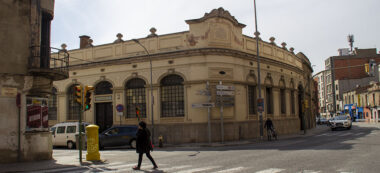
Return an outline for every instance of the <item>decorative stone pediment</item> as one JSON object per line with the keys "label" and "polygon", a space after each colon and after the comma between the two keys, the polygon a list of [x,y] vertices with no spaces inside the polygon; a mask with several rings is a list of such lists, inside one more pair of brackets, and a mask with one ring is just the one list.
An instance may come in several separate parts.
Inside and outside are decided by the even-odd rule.
{"label": "decorative stone pediment", "polygon": [[238,27],[244,28],[246,25],[240,23],[236,20],[234,16],[233,16],[226,10],[225,10],[221,7],[217,9],[213,9],[210,13],[205,13],[205,14],[202,18],[189,20],[186,20],[186,23],[189,24],[199,23],[204,21],[210,18],[218,17],[226,19],[232,22],[235,26],[240,26]]}

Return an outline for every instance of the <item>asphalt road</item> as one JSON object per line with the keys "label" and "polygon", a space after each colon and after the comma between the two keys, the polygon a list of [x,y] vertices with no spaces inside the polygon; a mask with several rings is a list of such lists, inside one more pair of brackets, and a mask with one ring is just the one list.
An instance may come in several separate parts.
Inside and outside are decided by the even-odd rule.
{"label": "asphalt road", "polygon": [[[380,124],[366,124],[362,123],[355,124],[351,130],[341,130],[335,131],[325,130],[310,136],[298,136],[284,139],[279,136],[279,141],[265,141],[233,146],[205,147],[173,147],[158,149],[151,153],[158,164],[159,170],[153,170],[150,162],[145,156],[143,159],[142,171],[132,171],[132,167],[136,165],[138,156],[134,150],[130,149],[108,149],[101,152],[101,158],[105,163],[87,165],[68,168],[54,169],[45,172],[152,172],[187,172],[191,173],[196,172],[224,172],[228,173],[233,172],[266,173],[310,173],[314,172],[325,173],[341,173],[345,172],[366,173],[380,173]],[[77,151],[64,149],[54,149],[54,158],[58,159],[78,159]],[[85,160],[85,152],[83,157]]]}

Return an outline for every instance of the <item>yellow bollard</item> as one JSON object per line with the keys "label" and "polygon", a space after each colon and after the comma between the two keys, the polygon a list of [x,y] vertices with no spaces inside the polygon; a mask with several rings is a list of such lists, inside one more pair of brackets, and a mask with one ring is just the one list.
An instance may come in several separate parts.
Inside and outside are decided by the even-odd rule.
{"label": "yellow bollard", "polygon": [[97,125],[90,125],[86,127],[87,145],[87,151],[86,160],[89,161],[98,161],[100,160],[99,145],[99,136],[98,132],[99,128]]}

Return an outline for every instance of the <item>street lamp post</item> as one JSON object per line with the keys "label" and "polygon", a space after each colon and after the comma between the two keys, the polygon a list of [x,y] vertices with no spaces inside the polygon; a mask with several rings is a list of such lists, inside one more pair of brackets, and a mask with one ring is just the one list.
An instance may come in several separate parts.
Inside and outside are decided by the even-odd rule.
{"label": "street lamp post", "polygon": [[150,95],[151,101],[151,112],[152,134],[152,142],[154,145],[154,112],[153,107],[154,103],[153,92],[153,88],[152,71],[152,59],[150,55],[148,50],[147,50],[145,46],[144,46],[136,39],[132,39],[135,43],[139,44],[145,51],[147,54],[149,58],[150,64],[150,93],[151,97]]}
{"label": "street lamp post", "polygon": [[[260,64],[259,47],[259,37],[260,33],[258,31],[257,23],[256,6],[256,0],[254,0],[254,4],[255,22],[255,33],[254,33],[256,38],[257,52],[257,61],[258,79],[258,83],[259,99],[261,99],[261,81],[260,68]],[[262,112],[263,111],[259,110],[259,117],[260,135],[261,139],[263,139],[263,119]],[[264,105],[263,108],[265,105],[266,104],[262,103]]]}

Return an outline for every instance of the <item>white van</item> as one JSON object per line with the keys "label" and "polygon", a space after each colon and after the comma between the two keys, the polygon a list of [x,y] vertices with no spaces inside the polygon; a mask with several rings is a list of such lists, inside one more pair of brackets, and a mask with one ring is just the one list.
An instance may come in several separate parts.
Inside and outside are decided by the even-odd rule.
{"label": "white van", "polygon": [[[62,122],[64,123],[59,123],[51,127],[52,136],[52,140],[53,146],[65,146],[70,149],[75,148],[76,144],[76,135],[79,135],[79,122]],[[82,135],[85,135],[85,127],[91,124],[83,122],[82,121],[83,126],[82,127]]]}

